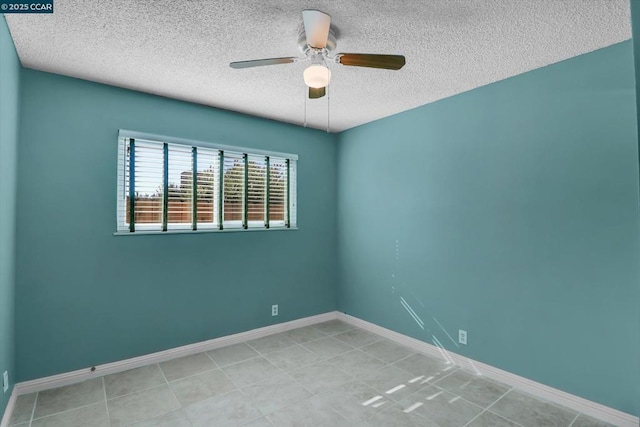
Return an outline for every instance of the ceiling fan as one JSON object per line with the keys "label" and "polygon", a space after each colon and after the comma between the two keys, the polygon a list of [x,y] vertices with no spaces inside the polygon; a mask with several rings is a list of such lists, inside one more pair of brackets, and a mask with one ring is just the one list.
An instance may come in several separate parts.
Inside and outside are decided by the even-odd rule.
{"label": "ceiling fan", "polygon": [[336,47],[336,39],[330,25],[330,16],[318,10],[303,10],[303,17],[304,30],[299,34],[298,46],[305,56],[301,58],[297,57],[286,57],[241,61],[229,63],[232,68],[238,69],[269,65],[284,64],[305,61],[310,61],[311,65],[305,69],[303,74],[304,80],[309,88],[309,99],[316,99],[325,96],[331,75],[327,62],[340,64],[346,66],[353,66],[397,70],[401,69],[405,64],[405,57],[401,55],[390,55],[347,53],[330,54]]}

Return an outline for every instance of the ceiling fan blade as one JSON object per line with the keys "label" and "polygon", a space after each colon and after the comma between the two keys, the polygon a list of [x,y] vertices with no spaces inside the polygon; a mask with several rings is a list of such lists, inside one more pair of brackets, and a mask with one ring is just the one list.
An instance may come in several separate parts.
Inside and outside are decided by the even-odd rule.
{"label": "ceiling fan blade", "polygon": [[296,62],[299,59],[295,57],[284,57],[280,58],[274,58],[254,60],[242,61],[234,62],[230,63],[230,68],[238,69],[254,67],[271,65],[284,64]]}
{"label": "ceiling fan blade", "polygon": [[406,63],[405,57],[401,55],[388,55],[366,54],[343,53],[337,55],[339,63],[346,66],[354,66],[375,68],[395,70],[401,69]]}
{"label": "ceiling fan blade", "polygon": [[326,92],[326,87],[316,88],[309,87],[309,99],[317,99],[322,97],[325,96]]}
{"label": "ceiling fan blade", "polygon": [[303,20],[307,42],[308,45],[314,48],[322,49],[326,47],[328,37],[330,28],[330,16],[318,10],[303,10]]}

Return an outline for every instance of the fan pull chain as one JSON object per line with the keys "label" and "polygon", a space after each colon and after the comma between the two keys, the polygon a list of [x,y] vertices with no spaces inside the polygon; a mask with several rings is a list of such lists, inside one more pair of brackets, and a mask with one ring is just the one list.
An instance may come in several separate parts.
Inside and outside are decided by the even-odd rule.
{"label": "fan pull chain", "polygon": [[304,100],[304,126],[306,129],[307,125],[307,92],[308,90],[306,86],[305,85]]}
{"label": "fan pull chain", "polygon": [[[327,103],[327,133],[330,133],[330,90],[329,85],[327,85],[325,91],[326,89]],[[323,58],[322,62],[325,67],[327,71],[327,81],[329,81],[329,72],[330,72],[324,57]]]}
{"label": "fan pull chain", "polygon": [[329,85],[326,86],[327,96],[327,133],[330,133],[330,90]]}

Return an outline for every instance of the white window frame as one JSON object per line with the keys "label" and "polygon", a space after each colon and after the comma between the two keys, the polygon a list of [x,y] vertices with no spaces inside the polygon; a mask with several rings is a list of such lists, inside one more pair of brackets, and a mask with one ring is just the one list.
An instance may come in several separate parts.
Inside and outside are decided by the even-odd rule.
{"label": "white window frame", "polygon": [[[117,177],[116,230],[115,235],[165,234],[186,233],[273,230],[288,230],[297,229],[297,168],[298,155],[294,154],[261,150],[195,140],[146,133],[121,129],[118,135]],[[162,224],[148,223],[134,224],[133,229],[127,222],[126,201],[130,190],[127,184],[127,154],[126,149],[130,140],[161,144],[176,145],[191,147],[202,148],[217,150],[218,153],[230,152],[236,154],[241,153],[247,158],[258,156],[263,156],[267,159],[272,158],[286,161],[288,166],[287,185],[287,201],[284,221],[270,220],[265,212],[265,217],[264,221],[254,220],[248,221],[245,190],[245,200],[243,204],[243,211],[244,220],[226,221],[210,223],[197,223],[197,215],[194,219],[195,229],[187,223],[183,224],[173,224],[169,227],[165,218]],[[216,187],[214,194],[218,196],[220,191],[224,191],[224,182],[218,177],[214,182]],[[225,206],[219,204],[223,197],[214,197],[214,214]],[[265,211],[268,203],[268,190],[265,196]],[[191,201],[197,205],[197,199]],[[217,164],[218,168],[225,166]],[[247,186],[245,173],[245,187]],[[192,175],[192,179],[198,175]]]}

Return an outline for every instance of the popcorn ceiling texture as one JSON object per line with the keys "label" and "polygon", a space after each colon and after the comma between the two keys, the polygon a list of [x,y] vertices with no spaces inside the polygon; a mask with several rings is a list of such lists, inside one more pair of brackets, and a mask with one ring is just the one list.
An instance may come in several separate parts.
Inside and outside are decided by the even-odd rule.
{"label": "popcorn ceiling texture", "polygon": [[154,0],[55,0],[55,14],[5,15],[23,66],[297,124],[303,124],[306,89],[301,75],[308,62],[238,70],[228,67],[232,61],[299,55],[297,36],[302,24],[302,9],[318,9],[331,15],[337,36],[337,52],[399,54],[406,55],[407,64],[400,72],[331,65],[332,77],[328,97],[307,101],[308,126],[327,129],[327,101],[330,105],[331,132],[337,132],[629,39],[631,35],[629,0],[415,0],[393,1],[373,0],[308,1],[290,0],[268,1],[238,0],[213,1],[197,0],[178,1]]}

